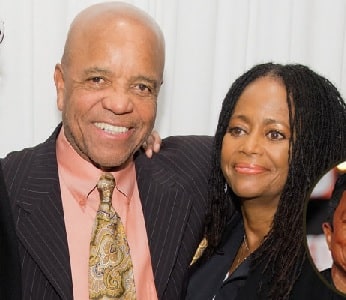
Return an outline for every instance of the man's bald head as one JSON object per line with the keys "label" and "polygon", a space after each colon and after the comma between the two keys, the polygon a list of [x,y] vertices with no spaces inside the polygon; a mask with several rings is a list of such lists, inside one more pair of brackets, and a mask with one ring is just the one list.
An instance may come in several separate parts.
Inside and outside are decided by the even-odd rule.
{"label": "man's bald head", "polygon": [[68,141],[81,157],[102,169],[118,169],[123,167],[132,160],[134,154],[144,142],[152,130],[156,116],[157,104],[157,99],[163,79],[164,59],[164,41],[162,32],[156,22],[147,14],[134,6],[120,2],[108,2],[91,6],[79,13],[72,23],[68,35],[61,63],[56,65],[54,77],[57,93],[57,101],[58,107],[62,114],[64,132]]}
{"label": "man's bald head", "polygon": [[118,29],[122,27],[129,26],[137,27],[148,32],[151,37],[148,41],[153,44],[153,47],[157,47],[157,59],[162,61],[163,66],[164,65],[165,55],[165,46],[163,34],[160,28],[154,19],[144,11],[130,4],[116,1],[114,2],[105,2],[96,4],[88,7],[79,13],[72,22],[67,36],[62,59],[62,64],[67,65],[70,58],[70,52],[74,51],[74,47],[79,45],[82,38],[85,42],[87,39],[90,43],[95,42],[104,35],[107,35],[113,29]]}

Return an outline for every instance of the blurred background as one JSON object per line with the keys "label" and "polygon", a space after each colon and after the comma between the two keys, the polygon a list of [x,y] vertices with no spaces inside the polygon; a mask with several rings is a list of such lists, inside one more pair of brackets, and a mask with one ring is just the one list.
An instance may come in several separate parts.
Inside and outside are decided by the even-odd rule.
{"label": "blurred background", "polygon": [[[255,64],[268,61],[280,63],[303,63],[329,79],[337,86],[345,98],[346,92],[346,1],[342,0],[181,0],[134,0],[129,2],[145,10],[157,20],[165,34],[167,55],[164,81],[158,104],[158,115],[155,127],[162,136],[194,134],[203,135],[213,135],[215,130],[222,101],[233,80]],[[34,145],[45,140],[60,121],[60,114],[57,109],[53,73],[55,64],[60,60],[69,24],[77,12],[89,5],[101,1],[79,0],[61,0],[57,1],[41,0],[0,0],[0,18],[5,24],[5,37],[0,48],[0,157],[11,151]],[[322,268],[330,263],[329,252],[326,248],[320,225],[324,217],[325,207],[338,171],[334,169],[325,175],[314,191],[307,215],[307,227],[308,241],[317,264]]]}

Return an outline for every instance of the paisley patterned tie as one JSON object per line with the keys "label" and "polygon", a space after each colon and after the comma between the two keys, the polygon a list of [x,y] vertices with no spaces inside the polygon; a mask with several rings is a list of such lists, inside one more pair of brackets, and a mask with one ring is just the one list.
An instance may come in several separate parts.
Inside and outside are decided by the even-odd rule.
{"label": "paisley patterned tie", "polygon": [[133,274],[133,268],[129,248],[123,226],[120,218],[112,206],[112,194],[115,187],[115,180],[112,174],[106,173],[101,176],[97,186],[100,194],[101,202],[97,214],[90,245],[89,270],[89,299],[122,299],[131,300],[136,299],[135,286]]}

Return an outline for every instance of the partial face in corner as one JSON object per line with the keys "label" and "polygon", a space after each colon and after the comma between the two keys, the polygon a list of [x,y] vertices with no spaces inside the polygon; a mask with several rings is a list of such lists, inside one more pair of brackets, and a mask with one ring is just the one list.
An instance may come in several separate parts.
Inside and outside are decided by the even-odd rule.
{"label": "partial face in corner", "polygon": [[[333,226],[326,222],[322,224],[323,231],[325,235],[328,246],[332,256],[334,267],[336,272],[344,274],[345,281],[346,279],[346,192],[344,190],[341,200],[334,213],[333,222]],[[345,282],[346,287],[346,281]]]}
{"label": "partial face in corner", "polygon": [[[346,192],[343,185],[343,180],[345,175],[341,175],[333,169],[324,176],[315,189],[320,192],[313,193],[314,197],[309,201],[307,213],[308,219],[307,227],[308,239],[308,245],[311,257],[315,264],[318,271],[325,282],[327,282],[330,288],[334,287],[340,292],[346,295]],[[326,199],[322,199],[324,190],[325,194]],[[319,233],[318,228],[323,230]]]}

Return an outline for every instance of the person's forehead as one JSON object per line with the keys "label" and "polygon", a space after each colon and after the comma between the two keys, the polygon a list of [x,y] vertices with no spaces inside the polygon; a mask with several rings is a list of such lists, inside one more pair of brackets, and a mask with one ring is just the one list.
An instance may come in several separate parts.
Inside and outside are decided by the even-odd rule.
{"label": "person's forehead", "polygon": [[342,218],[343,217],[345,217],[346,219],[346,190],[344,190],[340,200],[339,204],[336,209],[335,214]]}
{"label": "person's forehead", "polygon": [[346,190],[344,190],[342,195],[340,201],[341,202],[346,206]]}

